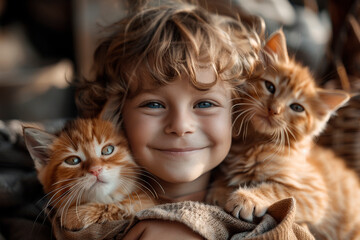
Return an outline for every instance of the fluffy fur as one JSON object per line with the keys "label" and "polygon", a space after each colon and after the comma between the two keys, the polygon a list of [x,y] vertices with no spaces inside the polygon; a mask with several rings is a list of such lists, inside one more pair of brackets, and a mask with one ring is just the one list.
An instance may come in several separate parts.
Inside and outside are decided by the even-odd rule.
{"label": "fluffy fur", "polygon": [[76,119],[68,123],[57,136],[35,128],[25,127],[24,132],[25,143],[34,161],[39,179],[49,200],[47,208],[60,217],[61,225],[69,229],[78,229],[86,227],[94,223],[99,223],[110,220],[119,220],[130,217],[140,210],[154,205],[154,201],[143,188],[150,190],[151,186],[139,177],[143,173],[131,157],[126,138],[115,128],[113,122],[100,119]]}
{"label": "fluffy fur", "polygon": [[348,101],[349,95],[341,90],[327,90],[317,87],[313,78],[307,69],[288,57],[284,36],[281,30],[272,35],[263,47],[263,63],[265,67],[260,70],[240,87],[240,98],[235,100],[234,109],[234,129],[238,130],[239,136],[234,140],[232,149],[228,157],[221,166],[221,170],[208,197],[209,202],[218,204],[237,217],[250,221],[254,221],[263,216],[270,205],[283,198],[294,197],[297,203],[296,221],[304,226],[308,226],[316,238],[335,239],[360,239],[360,187],[359,180],[354,172],[346,167],[343,160],[338,158],[330,151],[317,146],[313,141],[314,137],[318,136],[324,128],[331,115],[340,107]]}

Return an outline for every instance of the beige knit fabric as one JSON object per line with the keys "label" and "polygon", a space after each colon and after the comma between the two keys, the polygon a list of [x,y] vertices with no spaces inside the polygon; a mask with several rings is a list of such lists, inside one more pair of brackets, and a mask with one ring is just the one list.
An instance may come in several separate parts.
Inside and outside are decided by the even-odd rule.
{"label": "beige knit fabric", "polygon": [[117,221],[107,222],[103,224],[94,224],[88,228],[77,231],[71,231],[61,228],[58,220],[54,220],[54,233],[57,239],[65,239],[69,240],[82,239],[122,239],[128,229],[139,221],[147,219],[157,219],[173,221],[177,221],[183,223],[205,238],[211,240],[222,240],[229,239],[233,240],[248,239],[294,239],[309,240],[314,238],[307,230],[294,222],[295,218],[295,201],[292,197],[280,201],[272,205],[268,210],[267,214],[256,223],[248,223],[233,217],[218,207],[204,204],[204,203],[189,201],[159,205],[150,209],[139,212],[132,221]]}

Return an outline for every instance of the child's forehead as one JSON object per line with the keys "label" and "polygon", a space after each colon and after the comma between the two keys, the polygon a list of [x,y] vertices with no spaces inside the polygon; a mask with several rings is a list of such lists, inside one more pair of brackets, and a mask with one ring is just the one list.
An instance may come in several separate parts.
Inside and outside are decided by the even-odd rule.
{"label": "child's forehead", "polygon": [[165,87],[171,87],[175,81],[180,80],[187,82],[190,87],[195,91],[204,92],[204,93],[230,89],[230,85],[227,82],[217,78],[213,69],[209,68],[200,68],[195,71],[195,76],[193,77],[186,75],[181,75],[174,78],[161,81],[153,79],[154,78],[144,76],[136,81],[137,80],[133,81],[130,85],[130,93],[129,97],[131,98],[141,93],[151,92],[154,93],[160,91]]}
{"label": "child's forehead", "polygon": [[196,81],[200,83],[206,84],[210,84],[216,81],[216,78],[214,70],[210,68],[200,68],[195,71],[196,77]]}

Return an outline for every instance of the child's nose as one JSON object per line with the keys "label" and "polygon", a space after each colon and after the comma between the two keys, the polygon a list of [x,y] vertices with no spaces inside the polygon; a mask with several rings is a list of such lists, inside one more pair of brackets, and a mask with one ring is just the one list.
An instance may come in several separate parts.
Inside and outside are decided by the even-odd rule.
{"label": "child's nose", "polygon": [[193,118],[192,114],[186,110],[177,110],[172,112],[171,112],[168,117],[168,122],[165,128],[165,133],[168,134],[175,134],[181,137],[185,135],[185,134],[192,133],[195,131],[195,121]]}

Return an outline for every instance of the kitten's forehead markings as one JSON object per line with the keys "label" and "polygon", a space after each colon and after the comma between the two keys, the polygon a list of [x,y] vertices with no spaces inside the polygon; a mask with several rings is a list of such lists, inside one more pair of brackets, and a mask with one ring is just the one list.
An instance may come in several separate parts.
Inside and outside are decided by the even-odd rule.
{"label": "kitten's forehead markings", "polygon": [[268,81],[274,81],[273,77],[267,74],[264,74],[264,76],[263,74],[261,78]]}
{"label": "kitten's forehead markings", "polygon": [[281,78],[281,77],[277,75],[274,80],[277,85],[278,85],[282,82],[280,80]]}
{"label": "kitten's forehead markings", "polygon": [[295,98],[301,100],[303,98],[303,94],[302,91],[296,91],[295,94]]}
{"label": "kitten's forehead markings", "polygon": [[73,149],[73,148],[70,147],[66,150],[68,150],[70,154],[68,155],[71,156],[77,156],[83,161],[87,160],[86,159],[86,157],[84,151],[83,152],[82,148],[78,148],[78,150]]}
{"label": "kitten's forehead markings", "polygon": [[92,145],[94,146],[93,151],[96,155],[97,157],[101,157],[101,153],[102,149],[103,141],[99,142],[97,138],[93,138],[93,143]]}

